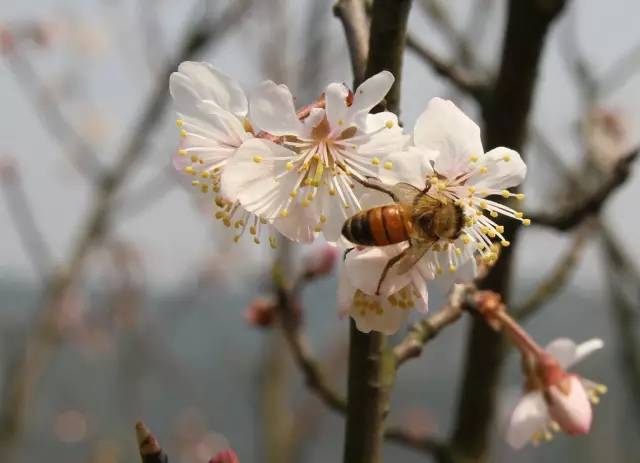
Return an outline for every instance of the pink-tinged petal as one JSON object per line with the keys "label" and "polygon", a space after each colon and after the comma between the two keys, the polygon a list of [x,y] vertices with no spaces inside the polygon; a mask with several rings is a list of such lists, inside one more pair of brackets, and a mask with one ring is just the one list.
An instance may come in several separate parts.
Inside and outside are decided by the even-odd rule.
{"label": "pink-tinged petal", "polygon": [[[402,247],[395,245],[390,246],[366,248],[362,250],[355,249],[347,254],[345,262],[346,277],[350,279],[352,285],[366,294],[375,295],[380,277],[381,277],[383,270],[389,260],[401,251]],[[393,267],[388,273],[382,285],[380,293],[381,296],[388,296],[400,290],[411,283],[410,271],[398,276]]]}
{"label": "pink-tinged petal", "polygon": [[296,113],[292,95],[287,86],[283,85],[278,85],[271,81],[264,81],[250,94],[249,105],[249,110],[250,118],[253,124],[260,129],[277,136],[290,135],[304,135],[304,125],[298,118]]}
{"label": "pink-tinged petal", "polygon": [[170,78],[170,92],[178,107],[178,111],[187,114],[193,114],[198,102],[205,100],[212,102],[222,109],[230,112],[239,117],[244,117],[247,112],[247,99],[239,84],[214,68],[209,63],[193,62],[184,62],[179,65],[178,72],[173,73]]}
{"label": "pink-tinged petal", "polygon": [[587,394],[579,378],[575,375],[567,375],[559,384],[548,387],[546,397],[550,416],[560,427],[564,432],[570,435],[578,435],[585,434],[589,432],[592,420],[592,408]]}
{"label": "pink-tinged petal", "polygon": [[601,349],[604,345],[603,341],[597,337],[578,345],[572,340],[568,338],[559,338],[548,344],[545,348],[546,351],[555,358],[563,369],[567,369],[574,365],[596,350]]}
{"label": "pink-tinged petal", "polygon": [[236,452],[232,449],[226,449],[216,454],[208,463],[240,463],[239,457]]}
{"label": "pink-tinged petal", "polygon": [[525,179],[527,168],[520,156],[516,151],[506,148],[500,147],[492,150],[483,155],[479,155],[479,160],[477,164],[478,169],[486,167],[486,172],[482,173],[478,170],[478,173],[471,177],[468,183],[474,186],[479,190],[501,190],[510,188],[521,184]]}
{"label": "pink-tinged petal", "polygon": [[515,449],[520,449],[526,445],[531,439],[533,435],[545,426],[549,419],[547,408],[542,395],[539,391],[533,391],[523,396],[516,406],[511,416],[506,438],[508,443]]}
{"label": "pink-tinged petal", "polygon": [[353,103],[349,108],[349,114],[353,117],[367,113],[375,106],[382,101],[392,86],[395,79],[392,73],[388,71],[381,71],[381,72],[367,79],[358,87],[354,93]]}
{"label": "pink-tinged petal", "polygon": [[313,129],[322,121],[325,116],[325,110],[321,108],[312,108],[308,116],[302,121],[305,129],[305,133],[310,135]]}
{"label": "pink-tinged petal", "polygon": [[327,119],[332,130],[335,130],[345,126],[345,119],[348,107],[347,108],[346,99],[348,95],[348,90],[343,84],[337,83],[332,83],[327,88],[325,92],[326,110]]}
{"label": "pink-tinged petal", "polygon": [[421,190],[425,188],[426,184],[426,179],[434,173],[432,163],[437,153],[433,151],[412,148],[407,149],[409,150],[395,152],[383,159],[381,168],[379,168],[378,175],[382,182],[388,185],[394,185],[401,182],[410,184]]}
{"label": "pink-tinged petal", "polygon": [[223,172],[221,185],[223,195],[228,198],[239,201],[245,209],[265,219],[276,219],[279,215],[281,206],[286,202],[297,181],[297,175],[293,172],[285,175],[276,182],[275,176],[282,172],[286,172],[286,159],[296,155],[289,150],[268,140],[255,138],[244,142],[236,152],[228,161]]}
{"label": "pink-tinged petal", "polygon": [[451,101],[438,98],[433,98],[429,103],[425,111],[419,117],[414,128],[414,144],[419,147],[440,152],[435,162],[437,172],[451,179],[465,171],[472,155],[481,156],[483,151],[480,135],[480,128]]}

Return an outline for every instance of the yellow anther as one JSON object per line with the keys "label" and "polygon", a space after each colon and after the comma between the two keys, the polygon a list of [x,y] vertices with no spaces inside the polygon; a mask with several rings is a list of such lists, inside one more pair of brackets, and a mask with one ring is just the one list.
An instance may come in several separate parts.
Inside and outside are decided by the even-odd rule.
{"label": "yellow anther", "polygon": [[280,212],[280,216],[283,217],[283,218],[288,216],[288,210],[286,209],[282,209]]}
{"label": "yellow anther", "polygon": [[472,186],[470,186],[468,187],[468,191],[470,194],[474,194],[476,191],[476,187]]}
{"label": "yellow anther", "polygon": [[302,207],[308,207],[311,203],[308,199],[304,199],[301,203]]}
{"label": "yellow anther", "polygon": [[197,155],[193,154],[190,157],[191,162],[194,163],[198,162],[199,161],[199,157]]}
{"label": "yellow anther", "polygon": [[504,247],[508,247],[510,246],[510,242],[506,240],[502,240],[501,243],[502,246]]}
{"label": "yellow anther", "polygon": [[293,163],[290,161],[289,160],[286,164],[286,169],[289,171],[291,171],[294,167]]}
{"label": "yellow anther", "polygon": [[263,225],[268,223],[267,219],[261,217],[260,220],[259,218],[261,224],[263,224]]}
{"label": "yellow anther", "polygon": [[455,250],[455,254],[458,256],[461,256],[462,254],[462,250],[460,248],[456,248]]}
{"label": "yellow anther", "polygon": [[385,127],[389,129],[390,129],[394,126],[394,122],[391,120],[387,120],[385,123]]}
{"label": "yellow anther", "polygon": [[202,184],[200,187],[202,193],[207,193],[209,189],[209,185],[205,184]]}
{"label": "yellow anther", "polygon": [[341,126],[344,124],[344,120],[340,119],[337,122],[338,125]]}
{"label": "yellow anther", "polygon": [[496,231],[501,234],[504,233],[504,226],[500,225],[496,227]]}
{"label": "yellow anther", "polygon": [[373,159],[372,157],[371,163],[376,166],[380,164],[380,159],[378,157],[374,157]]}
{"label": "yellow anther", "polygon": [[308,201],[312,201],[314,198],[314,193],[311,191],[309,191],[306,196],[306,198]]}
{"label": "yellow anther", "polygon": [[508,162],[511,160],[511,156],[509,154],[505,154],[502,158],[503,161]]}
{"label": "yellow anther", "polygon": [[189,154],[188,153],[186,149],[179,149],[178,152],[179,155],[183,157],[185,157]]}
{"label": "yellow anther", "polygon": [[195,175],[196,173],[195,169],[191,166],[186,166],[183,171],[188,174],[191,175]]}
{"label": "yellow anther", "polygon": [[486,166],[482,166],[479,168],[479,172],[482,174],[486,174],[488,172],[488,168]]}
{"label": "yellow anther", "polygon": [[270,236],[269,238],[269,242],[270,246],[272,249],[276,249],[277,247],[277,242],[275,237],[274,236]]}
{"label": "yellow anther", "polygon": [[508,190],[502,190],[501,195],[505,198],[509,198],[511,194]]}
{"label": "yellow anther", "polygon": [[320,222],[322,223],[326,223],[327,219],[327,217],[323,214],[321,214],[319,218]]}
{"label": "yellow anther", "polygon": [[336,191],[333,187],[329,189],[329,194],[330,196],[334,196],[336,195]]}
{"label": "yellow anther", "polygon": [[384,169],[391,170],[393,166],[392,162],[390,161],[388,161],[384,163],[383,166]]}
{"label": "yellow anther", "polygon": [[482,200],[481,202],[480,200],[479,206],[484,209],[486,209],[488,206],[488,202],[486,200]]}
{"label": "yellow anther", "polygon": [[519,200],[523,200],[525,197],[526,196],[522,193],[519,193],[515,195],[516,199]]}
{"label": "yellow anther", "polygon": [[216,196],[215,201],[216,206],[220,207],[224,207],[225,205],[225,199],[220,196]]}
{"label": "yellow anther", "polygon": [[497,218],[499,214],[495,211],[491,211],[490,214],[491,217],[493,218]]}
{"label": "yellow anther", "polygon": [[290,196],[293,198],[295,198],[298,194],[298,190],[293,190],[290,192]]}
{"label": "yellow anther", "polygon": [[473,162],[477,162],[479,160],[479,156],[475,155],[471,155],[470,157],[470,161]]}
{"label": "yellow anther", "polygon": [[443,271],[443,270],[441,267],[437,267],[436,270],[436,274],[438,275],[442,275]]}
{"label": "yellow anther", "polygon": [[233,241],[236,243],[238,243],[238,240],[239,242],[241,236],[239,235],[237,235],[233,237]]}
{"label": "yellow anther", "polygon": [[495,238],[496,236],[496,232],[493,230],[489,229],[487,233],[487,235],[491,238]]}
{"label": "yellow anther", "polygon": [[219,220],[220,219],[225,215],[223,211],[217,211],[215,214],[215,218]]}
{"label": "yellow anther", "polygon": [[209,172],[205,171],[203,171],[202,173],[201,171],[200,177],[204,179],[206,179],[210,177],[210,176]]}
{"label": "yellow anther", "polygon": [[180,119],[177,119],[176,121],[176,125],[179,129],[180,128],[184,125],[184,120]]}
{"label": "yellow anther", "polygon": [[182,129],[179,133],[180,137],[184,138],[187,137],[188,134],[186,130]]}
{"label": "yellow anther", "polygon": [[228,217],[224,217],[223,219],[223,223],[226,227],[230,227],[231,226],[231,222],[229,218]]}
{"label": "yellow anther", "polygon": [[257,231],[255,226],[251,226],[249,229],[249,233],[252,235],[256,235]]}
{"label": "yellow anther", "polygon": [[521,212],[516,212],[515,215],[516,218],[521,219],[523,218],[524,214]]}
{"label": "yellow anther", "polygon": [[253,159],[253,162],[258,163],[260,163],[263,159],[263,157],[259,155],[254,155],[252,159]]}
{"label": "yellow anther", "polygon": [[194,180],[191,182],[192,186],[197,187],[201,184],[200,183],[198,180]]}
{"label": "yellow anther", "polygon": [[597,384],[599,385],[595,386],[595,391],[599,393],[600,394],[606,394],[608,390],[607,386],[602,384]]}
{"label": "yellow anther", "polygon": [[317,224],[314,228],[314,231],[317,232],[321,232],[322,230],[322,226],[321,224]]}
{"label": "yellow anther", "polygon": [[469,244],[472,240],[472,238],[468,235],[463,235],[462,238],[463,243],[465,244]]}
{"label": "yellow anther", "polygon": [[524,219],[522,222],[524,226],[529,226],[531,224],[531,220],[529,219]]}

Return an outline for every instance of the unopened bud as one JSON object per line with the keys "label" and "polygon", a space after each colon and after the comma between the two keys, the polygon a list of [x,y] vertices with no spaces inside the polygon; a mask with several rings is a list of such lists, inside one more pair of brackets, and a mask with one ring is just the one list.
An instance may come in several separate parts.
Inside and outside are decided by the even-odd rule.
{"label": "unopened bud", "polygon": [[309,276],[322,276],[331,273],[335,265],[338,255],[338,251],[336,247],[329,245],[325,245],[314,250],[307,256],[306,263],[306,274]]}
{"label": "unopened bud", "polygon": [[275,321],[277,312],[273,301],[263,298],[257,298],[251,302],[247,308],[244,315],[246,322],[250,325],[258,327],[268,327]]}
{"label": "unopened bud", "polygon": [[232,449],[226,449],[216,454],[208,463],[239,463],[239,459],[236,452]]}

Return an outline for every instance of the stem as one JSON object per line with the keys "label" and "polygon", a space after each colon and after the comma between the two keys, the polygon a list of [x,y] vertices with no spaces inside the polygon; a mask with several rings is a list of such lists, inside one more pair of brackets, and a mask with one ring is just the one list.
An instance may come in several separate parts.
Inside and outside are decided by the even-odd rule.
{"label": "stem", "polygon": [[527,332],[511,317],[505,311],[499,311],[495,316],[507,330],[508,333],[513,340],[517,348],[521,351],[523,355],[534,354],[537,358],[545,354],[543,350]]}
{"label": "stem", "polygon": [[372,332],[367,334],[359,332],[352,319],[350,327],[350,339],[348,389],[348,398],[344,458],[344,463],[377,463],[381,461],[381,452],[384,429],[384,419],[388,411],[388,401],[395,375],[394,357],[386,347],[386,336],[380,333]]}

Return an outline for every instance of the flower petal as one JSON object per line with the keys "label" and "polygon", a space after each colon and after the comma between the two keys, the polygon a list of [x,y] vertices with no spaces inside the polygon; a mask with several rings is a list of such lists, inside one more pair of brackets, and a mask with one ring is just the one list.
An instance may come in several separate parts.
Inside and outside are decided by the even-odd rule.
{"label": "flower petal", "polygon": [[346,87],[340,83],[332,83],[327,87],[325,92],[326,110],[327,119],[331,128],[334,130],[341,126],[344,127],[345,119],[348,108],[346,103],[346,99],[349,93]]}
{"label": "flower petal", "polygon": [[292,202],[288,209],[288,213],[287,217],[278,217],[273,222],[273,226],[286,237],[291,240],[296,242],[309,243],[314,241],[316,234],[314,230],[317,220],[315,212],[309,207],[305,208],[298,202]]}
{"label": "flower petal", "polygon": [[546,351],[555,358],[563,369],[567,369],[574,365],[593,352],[603,347],[604,344],[602,340],[598,338],[594,338],[578,345],[572,340],[568,338],[559,338],[548,344],[545,348]]}
{"label": "flower petal", "polygon": [[390,335],[395,334],[406,321],[410,313],[409,309],[391,306],[385,298],[367,295],[360,293],[360,297],[368,299],[366,306],[363,304],[353,304],[349,313],[354,320],[358,330],[365,333],[372,331],[380,332],[386,335]]}
{"label": "flower petal", "polygon": [[438,98],[433,98],[429,103],[425,111],[419,116],[414,129],[414,142],[416,146],[439,152],[440,156],[436,159],[436,168],[440,174],[453,178],[464,171],[472,155],[481,155],[483,151],[480,135],[480,128],[451,101]]}
{"label": "flower petal", "polygon": [[[345,262],[346,277],[350,279],[352,285],[368,295],[375,295],[379,280],[385,267],[389,260],[400,252],[401,247],[397,245],[390,245],[392,246],[366,248],[361,250],[355,249],[347,254]],[[380,293],[381,296],[388,296],[400,290],[406,286],[411,282],[411,277],[409,272],[399,275],[395,273],[393,267],[388,273],[382,285]]]}
{"label": "flower petal", "polygon": [[295,187],[297,178],[295,174],[285,175],[276,182],[276,175],[282,172],[286,172],[285,162],[288,157],[295,156],[293,152],[279,145],[264,139],[250,139],[242,144],[235,154],[228,161],[222,176],[222,192],[224,196],[234,200],[238,200],[247,210],[263,218],[270,219],[275,219],[280,211],[280,207],[287,201],[289,194]]}
{"label": "flower petal", "polygon": [[431,164],[437,155],[434,151],[419,149],[412,147],[405,151],[399,151],[392,153],[383,160],[381,168],[379,168],[378,175],[381,181],[388,185],[394,185],[401,182],[408,183],[422,190],[426,185],[426,178],[431,176],[434,172]]}
{"label": "flower petal", "polygon": [[534,433],[538,432],[547,422],[549,418],[546,405],[542,395],[539,391],[533,391],[523,396],[514,409],[511,416],[506,438],[508,443],[515,449],[519,449],[525,446],[530,440]]}
{"label": "flower petal", "polygon": [[187,61],[180,64],[177,72],[172,73],[170,80],[170,92],[176,102],[179,113],[192,114],[197,102],[205,100],[215,103],[219,107],[232,113],[238,117],[244,117],[247,113],[247,99],[239,84],[214,68],[209,63]]}
{"label": "flower petal", "polygon": [[271,81],[265,81],[258,85],[258,87],[251,93],[249,103],[249,112],[251,121],[260,129],[277,136],[288,135],[304,135],[304,125],[299,120],[296,113],[291,93],[286,85],[278,85]]}
{"label": "flower petal", "polygon": [[564,379],[562,384],[549,387],[546,394],[549,413],[552,419],[557,422],[561,429],[569,435],[579,435],[588,433],[592,420],[592,410],[590,401],[584,388],[579,378],[575,375],[570,375]]}
{"label": "flower petal", "polygon": [[501,190],[510,188],[521,184],[525,179],[527,168],[520,156],[516,151],[502,147],[492,149],[492,150],[481,156],[477,164],[478,168],[486,167],[486,173],[481,174],[479,173],[470,178],[468,183],[476,187],[478,190],[487,189]]}
{"label": "flower petal", "polygon": [[395,79],[392,73],[386,70],[378,73],[364,81],[355,91],[352,105],[349,108],[349,113],[352,118],[369,112],[372,108],[382,101],[391,88]]}

